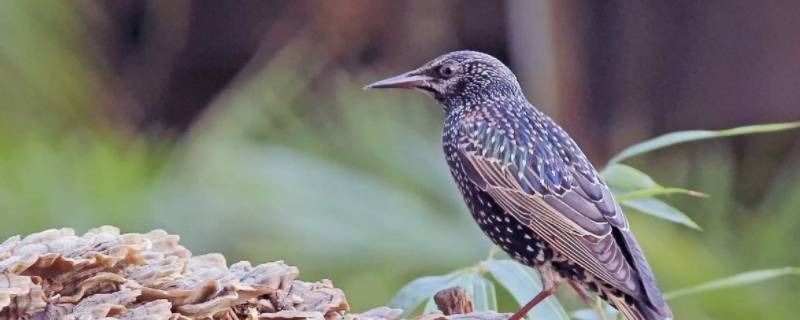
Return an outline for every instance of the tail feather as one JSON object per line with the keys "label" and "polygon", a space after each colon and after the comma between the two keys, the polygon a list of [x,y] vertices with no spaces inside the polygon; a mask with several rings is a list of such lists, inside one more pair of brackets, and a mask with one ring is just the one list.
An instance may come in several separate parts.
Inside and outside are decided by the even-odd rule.
{"label": "tail feather", "polygon": [[626,302],[624,297],[608,295],[608,302],[613,306],[628,320],[672,320],[672,314],[662,315],[652,308],[648,306],[647,302],[644,302],[636,299],[633,304]]}
{"label": "tail feather", "polygon": [[639,313],[643,315],[644,319],[649,320],[672,320],[673,316],[671,312],[668,308],[659,310],[651,307],[649,303],[639,300],[634,301],[634,305],[639,312]]}
{"label": "tail feather", "polygon": [[623,297],[608,295],[608,302],[613,306],[623,315],[626,320],[655,320],[659,318],[647,319],[636,307],[628,304]]}

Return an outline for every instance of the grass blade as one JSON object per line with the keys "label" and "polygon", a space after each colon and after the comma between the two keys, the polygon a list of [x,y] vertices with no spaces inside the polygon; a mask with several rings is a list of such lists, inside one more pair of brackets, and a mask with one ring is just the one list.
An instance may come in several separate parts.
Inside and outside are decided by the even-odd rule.
{"label": "grass blade", "polygon": [[632,146],[625,149],[608,161],[610,166],[626,159],[658,149],[682,143],[707,139],[751,134],[775,132],[800,128],[800,122],[790,122],[788,123],[781,123],[769,124],[746,126],[717,131],[705,130],[696,130],[675,132],[666,134],[655,138]]}
{"label": "grass blade", "polygon": [[762,282],[783,276],[792,275],[800,276],[800,268],[792,267],[784,267],[786,268],[755,270],[742,273],[732,276],[708,282],[694,286],[669,292],[663,296],[668,299],[684,296],[707,292],[716,290],[732,288],[754,284]]}

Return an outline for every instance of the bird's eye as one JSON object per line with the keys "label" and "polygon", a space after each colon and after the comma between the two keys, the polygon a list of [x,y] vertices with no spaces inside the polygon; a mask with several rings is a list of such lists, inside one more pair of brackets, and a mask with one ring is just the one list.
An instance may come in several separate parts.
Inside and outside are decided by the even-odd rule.
{"label": "bird's eye", "polygon": [[448,78],[454,75],[455,74],[455,70],[452,66],[448,65],[444,65],[440,67],[438,71],[439,71],[440,75],[446,78]]}

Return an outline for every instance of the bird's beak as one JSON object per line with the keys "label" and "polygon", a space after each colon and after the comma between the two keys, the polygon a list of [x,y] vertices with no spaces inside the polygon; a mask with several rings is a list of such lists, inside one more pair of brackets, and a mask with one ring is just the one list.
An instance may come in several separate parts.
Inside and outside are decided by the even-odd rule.
{"label": "bird's beak", "polygon": [[431,79],[429,76],[421,75],[412,71],[403,74],[378,81],[368,85],[363,88],[365,89],[392,88],[413,88],[418,87],[426,82]]}

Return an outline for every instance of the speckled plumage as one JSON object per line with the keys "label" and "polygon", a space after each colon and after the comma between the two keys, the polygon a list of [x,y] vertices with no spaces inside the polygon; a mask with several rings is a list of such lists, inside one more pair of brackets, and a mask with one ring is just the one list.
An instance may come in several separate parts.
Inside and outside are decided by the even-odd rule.
{"label": "speckled plumage", "polygon": [[628,319],[645,320],[668,319],[673,315],[663,300],[648,264],[629,228],[622,211],[605,184],[580,149],[564,130],[526,100],[512,72],[498,60],[485,54],[469,51],[458,51],[441,56],[406,74],[377,83],[372,87],[402,87],[419,89],[429,94],[442,105],[446,113],[443,131],[443,146],[447,163],[473,217],[487,236],[516,260],[539,271],[546,289],[554,289],[561,281],[569,281],[577,286],[597,293],[622,312]]}

